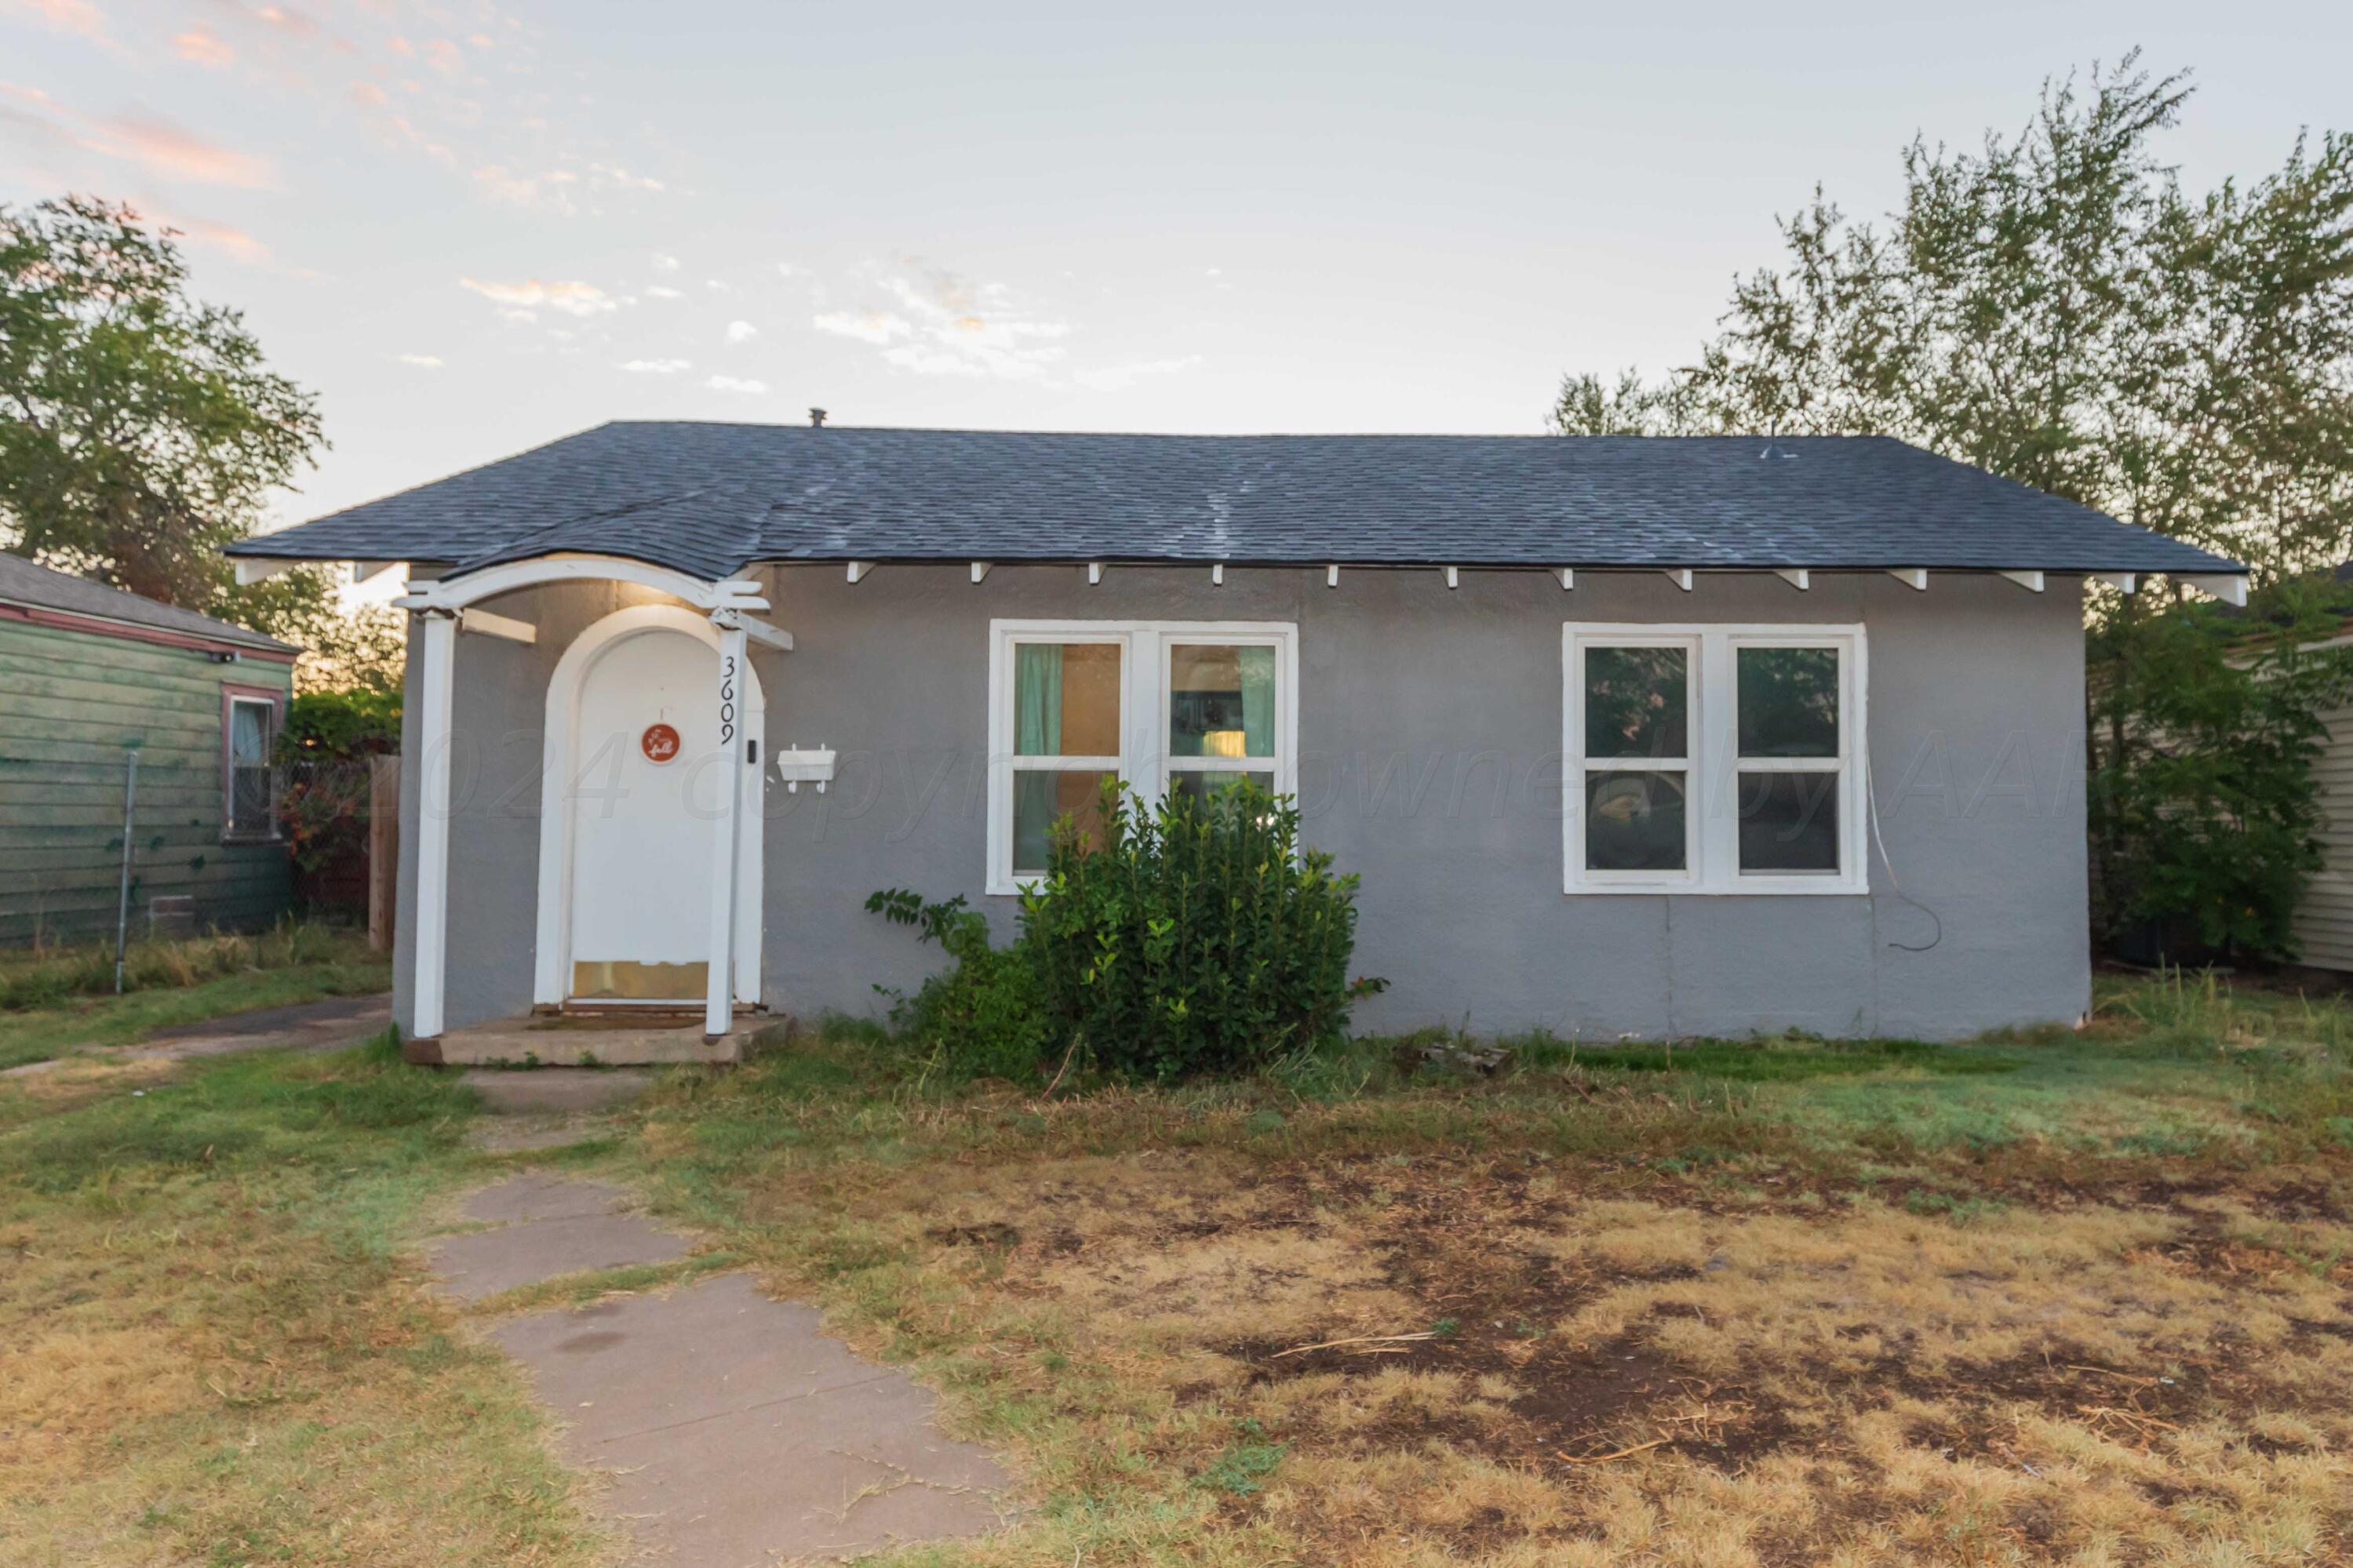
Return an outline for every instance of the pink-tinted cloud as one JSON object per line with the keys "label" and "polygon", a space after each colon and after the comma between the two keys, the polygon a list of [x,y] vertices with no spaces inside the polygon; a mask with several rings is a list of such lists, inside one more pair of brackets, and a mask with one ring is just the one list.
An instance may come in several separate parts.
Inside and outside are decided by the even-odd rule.
{"label": "pink-tinted cloud", "polygon": [[104,14],[90,0],[0,0],[0,9],[29,16],[52,31],[80,37],[100,43],[111,42]]}
{"label": "pink-tinted cloud", "polygon": [[100,121],[83,116],[39,89],[0,80],[0,95],[26,107],[4,111],[14,123],[104,157],[135,163],[155,175],[193,183],[266,189],[275,184],[272,170],[265,161],[206,141],[164,121],[132,115]]}
{"label": "pink-tinted cloud", "polygon": [[266,161],[216,144],[158,119],[127,116],[100,122],[101,136],[114,144],[110,149],[145,166],[153,174],[201,183],[250,188],[266,188],[275,184],[272,173]]}
{"label": "pink-tinted cloud", "polygon": [[321,26],[310,16],[290,7],[271,4],[258,7],[251,13],[256,19],[298,38],[307,39],[318,36]]}
{"label": "pink-tinted cloud", "polygon": [[373,83],[354,80],[348,89],[346,93],[353,102],[368,108],[381,108],[389,103],[389,95],[380,87]]}
{"label": "pink-tinted cloud", "polygon": [[210,68],[225,68],[235,62],[237,53],[229,44],[197,26],[176,36],[174,41],[179,58]]}

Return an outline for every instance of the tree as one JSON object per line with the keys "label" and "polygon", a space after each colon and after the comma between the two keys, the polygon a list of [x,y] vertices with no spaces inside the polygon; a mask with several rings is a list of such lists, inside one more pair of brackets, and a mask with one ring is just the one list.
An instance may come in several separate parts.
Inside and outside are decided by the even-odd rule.
{"label": "tree", "polygon": [[[2250,563],[2266,592],[2353,556],[2353,135],[2300,138],[2276,173],[2193,197],[2155,150],[2193,95],[2186,72],[2154,79],[2131,55],[2114,68],[2046,84],[2035,117],[2018,135],[1959,153],[1916,139],[1904,153],[1905,203],[1880,224],[1851,221],[1821,194],[1781,227],[1786,262],[1736,279],[1728,310],[1694,363],[1651,384],[1630,373],[1608,388],[1588,374],[1566,377],[1552,418],[1563,433],[1889,434]],[[2316,860],[2314,808],[2299,776],[2321,730],[2318,706],[2343,689],[2329,659],[2289,668],[2309,607],[2249,623],[2189,611],[2161,589],[2094,600],[2087,743],[2103,928],[2185,919],[2212,942],[2280,951],[2293,900]],[[2218,927],[2205,916],[2226,905],[2242,915]],[[2254,858],[2227,878],[2232,855]]]}
{"label": "tree", "polygon": [[148,228],[130,207],[74,195],[24,208],[0,207],[0,545],[141,595],[274,630],[320,605],[328,584],[319,569],[292,576],[267,593],[240,593],[218,548],[257,530],[265,496],[289,482],[325,445],[315,395],[265,367],[260,348],[237,312],[189,300],[185,267],[171,230]]}

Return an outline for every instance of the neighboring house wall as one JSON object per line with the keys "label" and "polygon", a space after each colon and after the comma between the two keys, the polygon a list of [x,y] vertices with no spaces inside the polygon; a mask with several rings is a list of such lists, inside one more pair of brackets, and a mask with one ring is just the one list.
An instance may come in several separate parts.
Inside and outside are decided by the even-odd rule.
{"label": "neighboring house wall", "polygon": [[[798,1016],[877,1010],[875,985],[912,987],[939,959],[862,907],[877,888],[966,895],[1009,932],[1015,900],[984,894],[989,623],[997,617],[1293,622],[1298,626],[1300,789],[1307,839],[1363,878],[1356,969],[1393,983],[1356,1015],[1365,1028],[1458,1024],[1484,1034],[1542,1028],[1585,1037],[1808,1031],[1952,1037],[2006,1024],[2076,1019],[2090,1004],[2082,742],[2082,603],[2071,578],[2037,595],[1997,578],[1936,574],[1924,593],[1881,574],[1816,574],[1810,593],[1763,575],[1701,576],[1695,593],[1648,574],[1581,574],[1572,592],[1541,573],[1466,574],[1451,593],[1437,571],[1345,571],[1335,590],[1315,571],[1229,569],[1220,588],[1203,569],[1112,567],[1094,587],[1078,568],[999,566],[976,587],[963,567],[880,566],[855,586],[830,565],[767,569],[773,619],[798,639],[796,653],[754,655],[765,689],[768,744],[839,747],[841,773],[828,794],[790,794],[766,775],[765,1000]],[[1894,879],[1873,849],[1867,896],[1564,895],[1560,804],[1564,621],[1862,623],[1868,627],[1868,760]],[[448,951],[450,1026],[523,1010],[532,1004],[541,731],[546,678],[569,640],[604,613],[650,595],[600,584],[520,592],[486,606],[539,625],[536,644],[459,639]],[[406,1020],[417,800],[405,795],[396,1016]]]}
{"label": "neighboring house wall", "polygon": [[277,842],[224,842],[224,687],[268,692],[282,710],[290,684],[291,664],[254,657],[220,664],[203,650],[0,618],[0,943],[112,933],[115,926],[121,858],[125,752],[140,752],[131,905],[134,937],[142,931],[151,898],[192,896],[196,925],[242,929],[267,924],[289,908],[291,881],[286,849]]}
{"label": "neighboring house wall", "polygon": [[2293,928],[2305,963],[2330,970],[2353,971],[2353,709],[2341,709],[2323,716],[2330,736],[2314,766],[2325,823],[2320,834],[2323,864],[2296,909]]}

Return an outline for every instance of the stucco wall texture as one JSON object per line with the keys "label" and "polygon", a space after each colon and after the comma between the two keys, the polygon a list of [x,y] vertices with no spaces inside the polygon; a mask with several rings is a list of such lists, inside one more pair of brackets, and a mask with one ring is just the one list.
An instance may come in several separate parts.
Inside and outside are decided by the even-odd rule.
{"label": "stucco wall texture", "polygon": [[[1229,569],[1221,587],[1202,568],[1112,568],[1092,586],[1079,567],[997,567],[977,586],[963,567],[880,566],[854,585],[838,564],[765,568],[773,620],[797,640],[790,655],[756,650],[770,747],[827,744],[842,753],[832,788],[793,795],[766,773],[763,994],[771,1008],[805,1017],[879,1010],[877,987],[912,987],[939,957],[862,908],[881,887],[965,896],[1010,931],[1015,900],[985,895],[987,667],[992,618],[1284,620],[1299,626],[1299,789],[1306,838],[1362,878],[1356,970],[1392,983],[1356,1015],[1360,1029],[1445,1024],[1492,1036],[1541,1028],[1572,1037],[1739,1036],[1794,1027],[1838,1037],[1958,1037],[1999,1026],[2077,1018],[2089,1005],[2080,582],[2058,577],[2040,595],[1997,577],[1935,574],[1924,593],[1884,574],[1815,574],[1806,593],[1766,574],[1701,575],[1687,594],[1662,574],[1580,574],[1571,592],[1544,573],[1464,573],[1451,592],[1439,571],[1345,571],[1333,589],[1319,571]],[[1569,621],[1865,625],[1869,769],[1885,853],[1871,849],[1869,896],[1563,895],[1561,628]],[[512,593],[483,606],[538,625],[534,645],[461,636],[457,654],[447,1022],[454,1027],[532,1005],[543,712],[548,677],[571,638],[604,614],[659,596],[631,587],[579,584]],[[406,775],[395,1016],[407,1027],[417,765]]]}

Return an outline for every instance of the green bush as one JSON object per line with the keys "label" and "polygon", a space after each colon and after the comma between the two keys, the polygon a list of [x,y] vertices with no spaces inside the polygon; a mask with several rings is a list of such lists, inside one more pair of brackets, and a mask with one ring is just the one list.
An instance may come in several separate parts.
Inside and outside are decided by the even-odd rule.
{"label": "green bush", "polygon": [[1091,842],[1070,816],[1056,824],[1047,878],[1022,898],[1022,945],[1035,968],[1046,1013],[1097,1067],[1123,1075],[1159,1079],[1249,1070],[1305,1047],[1324,1047],[1342,1037],[1353,1000],[1384,988],[1386,982],[1347,976],[1355,933],[1356,877],[1334,875],[1331,856],[1300,849],[1296,805],[1240,779],[1204,797],[1175,793],[1155,808],[1107,784],[1101,805],[1101,843]]}
{"label": "green bush", "polygon": [[986,917],[965,907],[963,896],[927,905],[918,895],[902,889],[871,894],[866,907],[894,923],[915,926],[923,942],[936,942],[955,963],[927,979],[913,996],[898,999],[892,1010],[892,1024],[934,1052],[937,1065],[956,1075],[1026,1079],[1051,1068],[1045,1059],[1061,1049],[1043,1011],[1035,972],[1021,946],[1000,950],[991,945]]}
{"label": "green bush", "polygon": [[1347,976],[1355,931],[1356,878],[1333,874],[1330,856],[1299,849],[1296,807],[1243,779],[1207,797],[1176,795],[1155,809],[1106,784],[1099,840],[1088,837],[1069,815],[1056,823],[1047,877],[1021,898],[1021,935],[1009,948],[992,947],[986,921],[959,897],[934,904],[903,889],[873,893],[867,907],[938,943],[956,961],[893,1007],[892,1022],[953,1071],[1019,1079],[1062,1073],[1072,1064],[1122,1077],[1157,1079],[1248,1071],[1339,1040],[1354,999],[1386,988],[1386,981]]}

